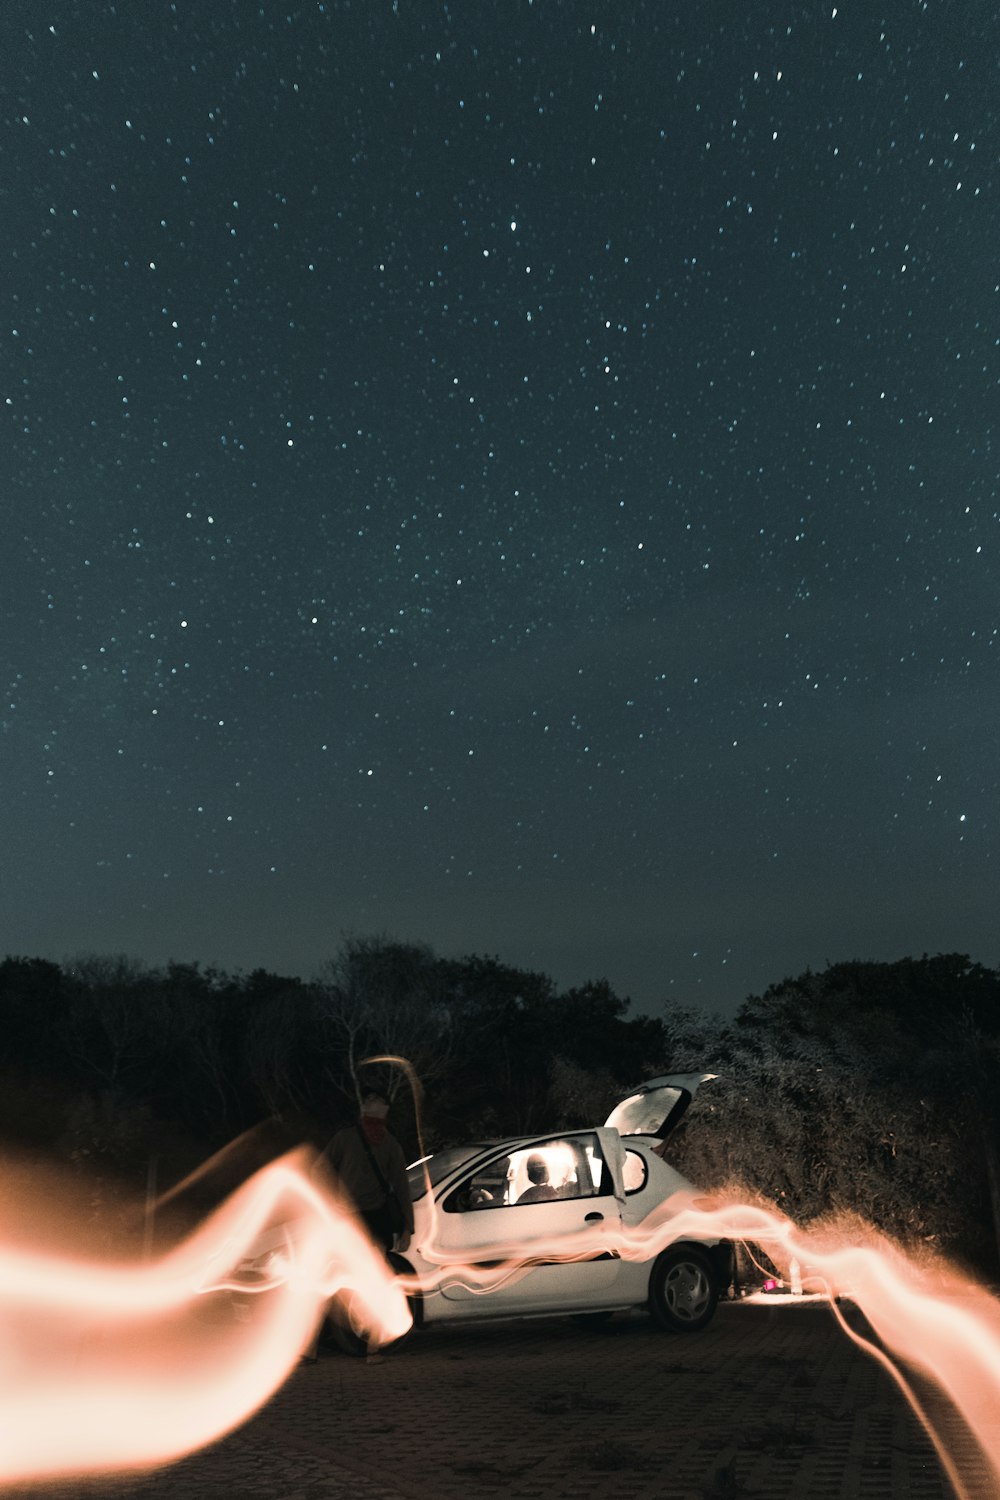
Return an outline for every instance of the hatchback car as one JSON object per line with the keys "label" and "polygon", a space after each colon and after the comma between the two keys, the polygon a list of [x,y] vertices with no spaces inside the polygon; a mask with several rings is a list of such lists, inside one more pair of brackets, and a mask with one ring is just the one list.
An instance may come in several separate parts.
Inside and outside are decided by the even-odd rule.
{"label": "hatchback car", "polygon": [[672,1238],[669,1219],[684,1206],[701,1203],[693,1186],[663,1159],[664,1144],[685,1113],[698,1087],[714,1075],[690,1074],[655,1078],[634,1089],[611,1113],[603,1126],[470,1144],[439,1151],[408,1168],[416,1228],[407,1255],[392,1254],[392,1265],[404,1279],[416,1326],[559,1314],[604,1318],[617,1311],[646,1308],[663,1328],[692,1333],[706,1326],[733,1274],[733,1247],[727,1240],[699,1241]]}
{"label": "hatchback car", "polygon": [[[415,1223],[408,1252],[388,1255],[417,1327],[565,1314],[588,1321],[603,1320],[622,1310],[646,1309],[664,1329],[693,1333],[709,1324],[721,1293],[733,1282],[734,1248],[727,1239],[694,1239],[683,1234],[685,1210],[713,1207],[664,1157],[664,1145],[685,1114],[699,1086],[715,1075],[699,1073],[658,1077],[641,1084],[620,1101],[602,1126],[451,1146],[413,1163],[408,1170]],[[306,1221],[287,1221],[262,1235],[229,1284],[237,1317],[248,1309],[239,1289],[260,1291],[281,1281],[297,1256],[297,1243]],[[363,1353],[375,1311],[346,1289],[327,1306],[328,1327],[338,1345],[349,1353]]]}

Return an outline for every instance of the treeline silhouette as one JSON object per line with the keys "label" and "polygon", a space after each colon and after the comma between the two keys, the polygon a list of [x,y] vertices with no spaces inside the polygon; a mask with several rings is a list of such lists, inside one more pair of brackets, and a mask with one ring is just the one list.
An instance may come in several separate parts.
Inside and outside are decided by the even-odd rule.
{"label": "treeline silhouette", "polygon": [[[861,1215],[912,1245],[944,1250],[995,1278],[1000,1268],[1000,974],[956,953],[882,963],[851,961],[783,980],[744,1002],[732,1022],[674,1005],[657,1017],[635,1015],[604,979],[561,991],[549,977],[481,956],[444,959],[422,944],[352,937],[310,982],[261,970],[235,975],[189,963],[152,967],[121,956],[86,955],[60,965],[39,958],[7,957],[0,966],[0,1133],[9,1147],[69,1164],[87,1180],[91,1213],[113,1225],[115,1208],[154,1181],[161,1190],[228,1142],[268,1120],[265,1153],[302,1140],[319,1145],[354,1112],[359,1078],[377,1078],[394,1095],[394,1127],[412,1156],[448,1142],[599,1124],[624,1089],[656,1073],[706,1071],[719,1075],[702,1092],[668,1154],[680,1170],[705,1187],[737,1182],[804,1221],[843,1211]],[[365,1064],[372,1055],[406,1057],[424,1089],[420,1123],[406,1072],[393,1063]]]}

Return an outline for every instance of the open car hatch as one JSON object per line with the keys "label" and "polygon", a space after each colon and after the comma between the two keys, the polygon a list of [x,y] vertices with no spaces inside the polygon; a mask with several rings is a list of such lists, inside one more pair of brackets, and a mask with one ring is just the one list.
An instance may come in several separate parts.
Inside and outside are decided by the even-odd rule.
{"label": "open car hatch", "polygon": [[605,1122],[606,1126],[616,1128],[621,1135],[644,1134],[666,1140],[683,1118],[699,1086],[717,1076],[710,1073],[692,1073],[657,1077],[640,1084],[617,1104]]}

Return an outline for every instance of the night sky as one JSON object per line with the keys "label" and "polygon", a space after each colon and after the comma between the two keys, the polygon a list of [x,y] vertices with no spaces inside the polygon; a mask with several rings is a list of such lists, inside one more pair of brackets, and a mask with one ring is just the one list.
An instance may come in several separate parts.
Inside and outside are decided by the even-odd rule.
{"label": "night sky", "polygon": [[604,977],[641,1012],[668,1000],[725,1011],[783,976],[838,960],[959,951],[995,965],[1000,623],[998,504],[1000,385],[1000,14],[987,0],[761,4],[530,0],[333,0],[305,5],[237,0],[5,0],[0,27],[0,163],[2,700],[0,950],[61,961],[83,950],[311,975],[349,933],[425,941],[442,954],[489,953],[567,985]]}

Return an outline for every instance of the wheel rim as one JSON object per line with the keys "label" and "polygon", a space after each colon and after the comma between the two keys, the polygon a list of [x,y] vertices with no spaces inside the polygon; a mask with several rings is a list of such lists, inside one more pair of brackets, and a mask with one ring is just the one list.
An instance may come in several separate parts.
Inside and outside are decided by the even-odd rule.
{"label": "wheel rim", "polygon": [[703,1268],[695,1262],[681,1261],[670,1267],[664,1279],[664,1300],[669,1313],[680,1322],[693,1322],[703,1315],[710,1303],[711,1291],[708,1278]]}

